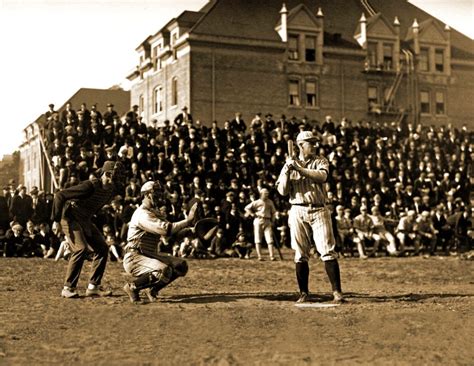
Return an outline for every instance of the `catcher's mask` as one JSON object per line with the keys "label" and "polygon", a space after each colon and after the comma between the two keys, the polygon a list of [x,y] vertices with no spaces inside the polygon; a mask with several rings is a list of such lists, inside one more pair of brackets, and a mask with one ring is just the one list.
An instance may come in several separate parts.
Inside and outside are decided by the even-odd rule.
{"label": "catcher's mask", "polygon": [[99,169],[100,175],[103,174],[110,174],[114,182],[118,182],[122,181],[125,176],[125,170],[123,165],[121,162],[111,161],[106,161],[101,169]]}
{"label": "catcher's mask", "polygon": [[146,181],[142,186],[140,191],[143,198],[147,194],[151,193],[151,200],[154,208],[159,208],[163,203],[163,191],[160,182],[156,181]]}

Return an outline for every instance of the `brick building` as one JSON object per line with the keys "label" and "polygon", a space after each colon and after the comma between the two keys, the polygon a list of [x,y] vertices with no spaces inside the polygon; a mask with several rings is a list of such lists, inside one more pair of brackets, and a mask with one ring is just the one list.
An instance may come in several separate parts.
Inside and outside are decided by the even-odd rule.
{"label": "brick building", "polygon": [[139,59],[137,67],[126,76],[132,82],[131,103],[139,105],[146,121],[173,119],[185,105],[194,116],[208,124],[213,120],[224,121],[238,111],[248,118],[259,112],[321,120],[329,113],[336,119],[346,116],[354,120],[364,119],[386,121],[406,119],[411,122],[436,125],[449,123],[474,125],[474,53],[473,40],[443,24],[420,9],[404,0],[389,1],[373,0],[289,0],[283,4],[281,0],[251,1],[241,0],[211,0],[198,12],[186,11],[171,20],[155,34],[146,38],[136,49]]}

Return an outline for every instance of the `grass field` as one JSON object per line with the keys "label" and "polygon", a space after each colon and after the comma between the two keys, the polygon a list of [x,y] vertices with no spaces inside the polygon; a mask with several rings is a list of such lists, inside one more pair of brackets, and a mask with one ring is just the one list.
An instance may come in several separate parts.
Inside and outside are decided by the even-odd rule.
{"label": "grass field", "polygon": [[[126,280],[120,263],[109,263],[104,283],[115,291],[111,298],[83,298],[67,300],[59,297],[66,263],[40,259],[0,258],[0,364],[13,365],[80,364],[119,365],[257,365],[366,364],[394,365],[449,364],[472,365],[474,358],[472,343],[474,336],[473,312],[474,306],[474,263],[453,257],[413,258],[380,258],[362,261],[355,258],[340,260],[344,292],[348,301],[340,306],[328,308],[296,308],[296,284],[290,251],[284,251],[285,261],[278,262],[230,259],[206,260],[189,260],[189,274],[161,292],[161,302],[133,306],[121,289]],[[330,289],[322,263],[312,259],[310,281],[313,302],[328,304],[331,300]],[[84,293],[89,267],[86,263],[78,289]]]}

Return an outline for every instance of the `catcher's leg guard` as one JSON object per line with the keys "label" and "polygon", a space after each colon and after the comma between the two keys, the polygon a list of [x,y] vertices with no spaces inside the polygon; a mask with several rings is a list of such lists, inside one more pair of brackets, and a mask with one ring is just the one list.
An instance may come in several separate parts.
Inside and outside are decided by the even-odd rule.
{"label": "catcher's leg guard", "polygon": [[135,289],[139,290],[151,287],[159,286],[163,285],[163,287],[167,285],[170,281],[172,277],[173,272],[172,268],[168,266],[162,270],[158,270],[144,274],[137,278],[133,283]]}

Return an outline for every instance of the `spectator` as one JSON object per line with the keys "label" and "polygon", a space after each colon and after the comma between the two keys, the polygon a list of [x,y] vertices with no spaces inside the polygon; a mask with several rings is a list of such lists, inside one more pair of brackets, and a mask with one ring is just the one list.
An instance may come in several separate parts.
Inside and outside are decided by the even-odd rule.
{"label": "spectator", "polygon": [[380,210],[378,206],[373,206],[371,209],[371,214],[372,212],[371,218],[374,223],[374,238],[376,242],[383,242],[387,243],[386,249],[389,255],[394,256],[398,256],[395,237],[392,234],[385,226],[385,218],[381,214]]}
{"label": "spectator", "polygon": [[416,221],[415,230],[417,234],[416,240],[420,243],[416,246],[418,246],[419,250],[425,253],[425,258],[435,254],[436,245],[438,232],[434,227],[432,221],[430,217],[430,211],[425,210],[418,217]]}
{"label": "spectator", "polygon": [[415,250],[415,254],[416,256],[419,252],[418,242],[416,240],[415,222],[416,216],[416,212],[413,210],[409,210],[405,216],[402,216],[396,229],[396,235],[398,239],[400,244],[399,251],[399,255],[403,255],[406,254],[406,248],[413,245]]}
{"label": "spectator", "polygon": [[253,245],[248,241],[244,232],[239,232],[236,241],[233,242],[232,247],[233,250],[236,256],[241,259],[245,258],[246,259],[250,259],[250,253],[251,255]]}
{"label": "spectator", "polygon": [[352,225],[351,214],[351,210],[347,208],[346,210],[341,204],[336,207],[336,218],[335,216],[336,224],[336,229],[337,235],[335,236],[338,246],[341,250],[344,257],[348,255],[353,256],[353,245],[354,241],[353,240],[354,230]]}
{"label": "spectator", "polygon": [[[367,206],[363,205],[360,208],[360,214],[354,218],[353,226],[355,234],[354,238],[359,254],[360,259],[366,259],[370,256],[375,256],[378,248],[379,242],[378,237],[374,236],[374,231],[375,227],[374,223],[372,219],[368,214],[368,210]],[[366,253],[366,247],[369,243],[373,245],[373,249],[369,256]]]}
{"label": "spectator", "polygon": [[181,110],[182,112],[176,116],[174,120],[174,124],[179,127],[189,122],[193,123],[193,118],[191,114],[188,113],[188,109],[185,105]]}
{"label": "spectator", "polygon": [[31,196],[26,193],[27,189],[23,184],[19,188],[19,194],[13,197],[10,209],[10,214],[14,221],[18,222],[22,227],[25,227],[27,221],[31,218],[33,213],[32,200]]}

